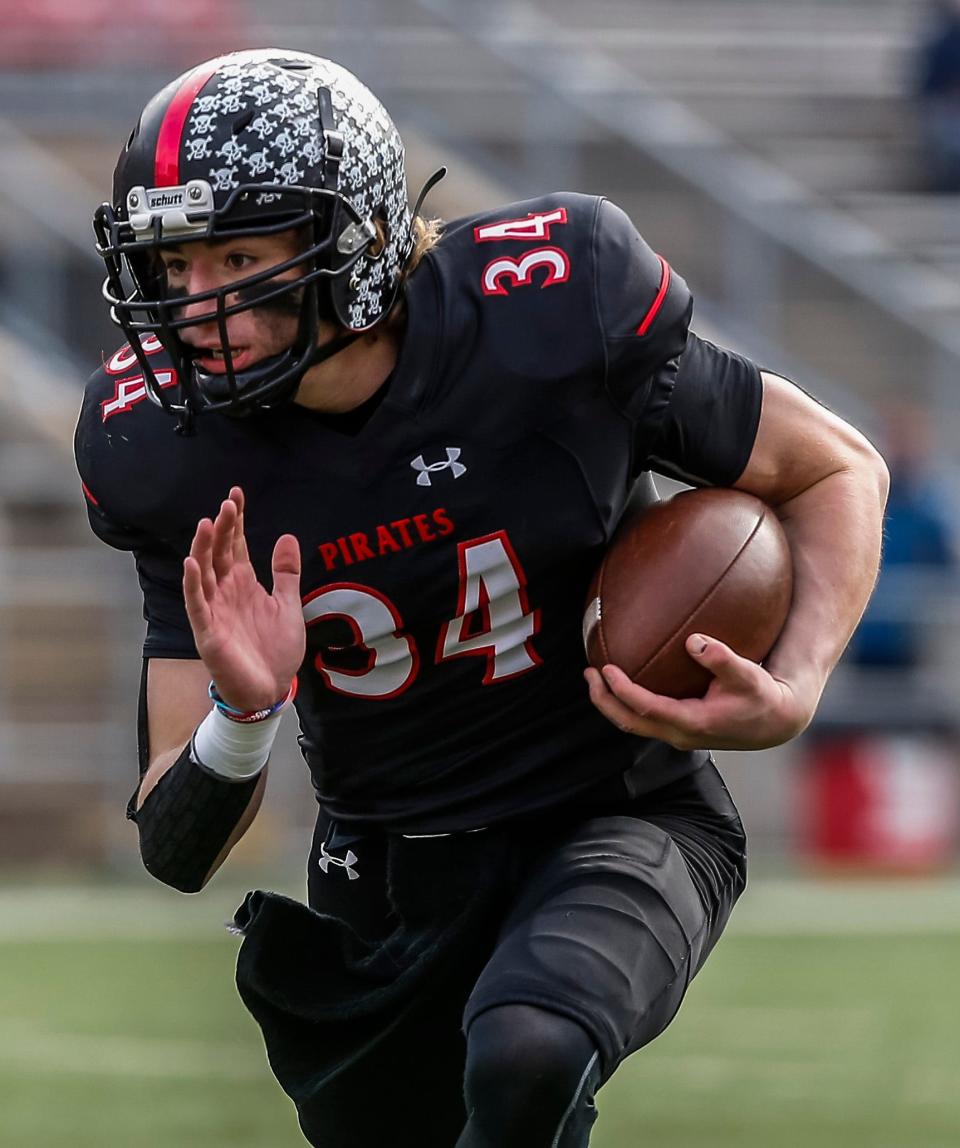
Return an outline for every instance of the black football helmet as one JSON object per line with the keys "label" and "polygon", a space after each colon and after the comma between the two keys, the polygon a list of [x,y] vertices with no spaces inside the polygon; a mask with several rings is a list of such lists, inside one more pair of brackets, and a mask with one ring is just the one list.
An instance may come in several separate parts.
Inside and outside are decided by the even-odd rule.
{"label": "black football helmet", "polygon": [[[275,405],[292,395],[305,371],[383,319],[393,305],[412,244],[402,141],[383,105],[349,71],[330,61],[306,53],[269,49],[232,53],[201,64],[169,84],[146,105],[115,169],[112,203],[102,204],[93,218],[98,250],[108,266],[104,289],[112,318],[123,330],[141,366],[149,396],[186,426],[195,414],[218,409],[237,414]],[[290,229],[303,231],[303,250],[284,264],[193,296],[168,292],[158,249],[164,245],[245,235],[266,235]],[[238,373],[234,368],[225,325],[229,315],[266,304],[295,310],[300,319],[293,346]],[[203,371],[180,333],[186,326],[217,322],[224,356],[224,374]],[[180,393],[159,385],[141,340],[154,334],[174,359]],[[318,320],[322,316],[339,323],[348,333],[318,350]],[[210,304],[199,318],[185,319],[179,309],[196,302]],[[275,278],[292,267],[300,270],[296,279]]]}

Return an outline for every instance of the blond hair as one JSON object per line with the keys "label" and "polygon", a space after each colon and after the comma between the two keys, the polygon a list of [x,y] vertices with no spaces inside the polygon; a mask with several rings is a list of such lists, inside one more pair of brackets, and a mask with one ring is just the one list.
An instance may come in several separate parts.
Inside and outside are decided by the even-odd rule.
{"label": "blond hair", "polygon": [[414,218],[412,225],[413,242],[411,252],[405,270],[405,275],[411,274],[416,268],[424,257],[438,242],[441,236],[443,222],[440,218],[427,219],[419,215]]}

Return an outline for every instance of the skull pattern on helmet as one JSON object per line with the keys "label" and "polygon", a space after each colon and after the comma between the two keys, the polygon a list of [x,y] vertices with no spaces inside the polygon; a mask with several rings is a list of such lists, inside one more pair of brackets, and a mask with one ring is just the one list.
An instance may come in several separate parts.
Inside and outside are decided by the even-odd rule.
{"label": "skull pattern on helmet", "polygon": [[[352,73],[331,61],[301,53],[261,50],[225,56],[190,108],[182,139],[187,171],[180,176],[206,178],[218,193],[227,193],[247,183],[315,186],[325,158],[325,130],[333,129],[343,137],[337,189],[364,220],[381,213],[388,234],[385,248],[377,259],[360,258],[343,285],[334,287],[334,301],[338,319],[351,330],[364,330],[378,321],[392,300],[397,277],[409,249],[410,218],[401,138],[383,105]],[[320,126],[318,89],[324,87],[330,94],[334,123]],[[261,193],[260,206],[269,206],[268,193]]]}

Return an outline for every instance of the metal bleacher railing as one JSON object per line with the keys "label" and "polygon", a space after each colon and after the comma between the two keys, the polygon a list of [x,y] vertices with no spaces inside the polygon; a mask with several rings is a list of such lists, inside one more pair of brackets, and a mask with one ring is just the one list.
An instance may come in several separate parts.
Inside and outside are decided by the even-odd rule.
{"label": "metal bleacher railing", "polygon": [[88,241],[91,191],[75,173],[9,123],[0,119],[0,144],[8,174],[0,191],[0,403],[4,416],[0,433],[0,761],[2,858],[15,861],[112,861],[119,835],[100,830],[123,821],[102,816],[120,784],[129,786],[130,739],[119,720],[120,711],[135,712],[136,664],[121,659],[120,635],[127,650],[135,651],[138,605],[119,561],[102,547],[92,547],[69,451],[84,374],[97,360],[90,355],[104,326],[96,282],[98,260]]}
{"label": "metal bleacher railing", "polygon": [[[420,0],[421,5],[509,71],[518,84],[507,125],[536,156],[536,177],[542,189],[572,173],[592,185],[609,174],[612,190],[693,282],[724,330],[747,347],[761,339],[768,348],[813,370],[828,387],[828,396],[849,412],[858,395],[868,402],[901,392],[908,382],[917,401],[931,404],[953,430],[960,414],[956,377],[960,358],[960,284],[936,268],[903,256],[882,234],[734,139],[682,101],[649,84],[602,20],[586,22],[566,0],[523,3],[510,0],[479,10],[459,0]],[[673,17],[664,5],[632,5],[614,0],[602,6],[621,40],[655,25],[663,52],[669,52],[668,29],[691,4],[675,5]],[[821,45],[812,40],[807,55],[821,67],[832,20],[845,18],[836,5],[808,4],[804,8]],[[713,7],[717,24],[743,7],[762,15],[757,4],[730,4]],[[835,68],[856,69],[855,54],[836,59]],[[491,139],[486,152],[493,158],[498,144]],[[524,164],[520,169],[523,185],[529,185]],[[536,146],[540,130],[549,143]]]}

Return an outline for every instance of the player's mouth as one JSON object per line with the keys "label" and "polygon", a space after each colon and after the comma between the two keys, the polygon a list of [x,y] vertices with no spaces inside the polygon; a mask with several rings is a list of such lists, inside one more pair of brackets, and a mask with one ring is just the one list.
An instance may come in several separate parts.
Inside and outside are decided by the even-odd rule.
{"label": "player's mouth", "polygon": [[[194,360],[206,373],[217,374],[227,373],[226,354],[222,347],[197,347],[194,353]],[[239,373],[248,365],[251,360],[250,348],[241,346],[229,346],[230,361],[234,372]]]}

